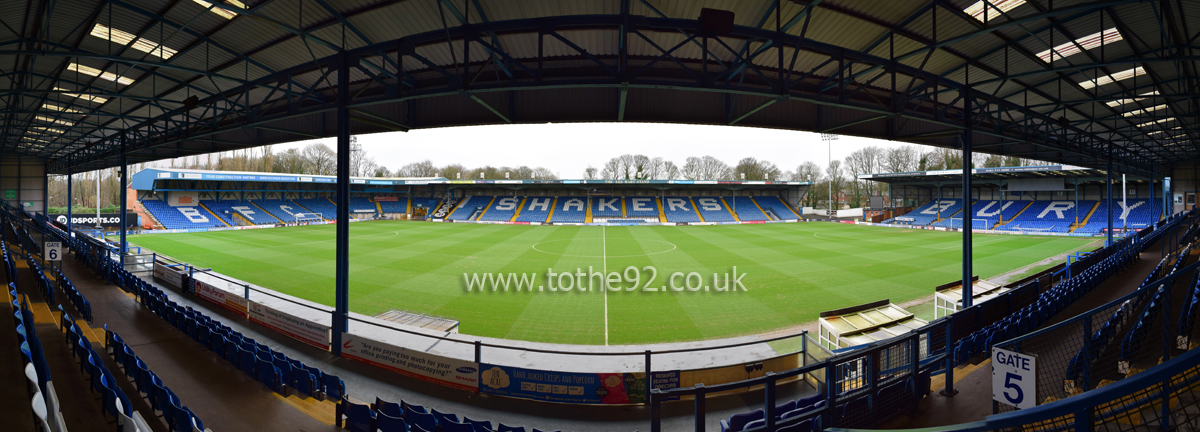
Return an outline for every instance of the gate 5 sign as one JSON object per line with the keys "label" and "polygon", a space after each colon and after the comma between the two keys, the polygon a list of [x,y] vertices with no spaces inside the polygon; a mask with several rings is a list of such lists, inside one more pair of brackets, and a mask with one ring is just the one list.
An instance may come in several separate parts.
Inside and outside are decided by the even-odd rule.
{"label": "gate 5 sign", "polygon": [[44,261],[61,261],[61,248],[62,250],[61,242],[45,242],[44,251]]}
{"label": "gate 5 sign", "polygon": [[993,347],[992,362],[993,377],[992,381],[993,393],[993,400],[1002,403],[1022,409],[1035,407],[1037,403],[1036,380],[1036,357]]}

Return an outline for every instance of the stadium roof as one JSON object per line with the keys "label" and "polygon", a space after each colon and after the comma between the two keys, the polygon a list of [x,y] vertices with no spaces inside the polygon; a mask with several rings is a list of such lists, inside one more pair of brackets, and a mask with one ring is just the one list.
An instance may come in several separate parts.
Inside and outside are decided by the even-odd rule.
{"label": "stadium roof", "polygon": [[[1107,177],[1107,172],[1103,170],[1087,168],[1077,166],[1037,166],[982,168],[972,169],[972,179],[981,181],[996,180],[1045,178],[1086,179],[1090,181],[1104,181]],[[941,170],[870,174],[860,175],[856,178],[889,183],[907,183],[918,182],[931,184],[941,182],[959,182],[962,178],[963,169]],[[1147,180],[1147,176],[1135,175],[1130,175],[1127,180],[1134,181],[1142,181]]]}
{"label": "stadium roof", "polygon": [[[958,148],[964,135],[980,151],[1100,168],[1112,159],[1118,171],[1169,171],[1171,165],[1200,156],[1197,58],[1193,32],[1200,27],[1200,3],[1177,0],[765,0],[734,3],[686,0],[502,1],[328,0],[173,0],[33,0],[5,2],[0,12],[0,150],[43,157],[52,173],[115,166],[124,152],[131,163],[336,135],[336,108],[349,107],[353,134],[462,125],[594,121],[659,122],[752,126],[844,134]],[[731,28],[719,12],[699,21],[703,7],[729,8]]]}
{"label": "stadium roof", "polygon": [[[813,182],[799,181],[678,180],[660,180],[558,179],[551,180],[537,179],[453,180],[442,177],[407,177],[403,178],[351,177],[351,185],[379,186],[436,185],[504,187],[524,187],[566,185],[584,185],[590,187],[617,187],[622,186],[645,187],[681,187],[696,186],[730,188],[784,186],[809,186]],[[336,184],[336,176],[275,173],[148,168],[131,175],[131,187],[135,190],[156,190],[159,182],[180,181],[242,182],[271,183]]]}

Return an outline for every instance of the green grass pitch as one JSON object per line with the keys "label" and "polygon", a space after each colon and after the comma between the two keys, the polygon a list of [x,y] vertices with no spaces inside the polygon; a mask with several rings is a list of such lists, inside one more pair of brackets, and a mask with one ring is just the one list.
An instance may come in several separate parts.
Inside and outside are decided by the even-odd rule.
{"label": "green grass pitch", "polygon": [[[961,233],[821,223],[665,227],[598,227],[498,225],[379,221],[350,224],[350,300],[352,311],[373,316],[395,308],[461,320],[460,333],[543,342],[585,344],[631,344],[707,339],[766,332],[814,321],[820,312],[888,298],[897,303],[931,295],[934,286],[961,278]],[[335,224],[258,230],[133,236],[132,243],[246,281],[323,304],[333,305]],[[589,269],[625,273],[628,266],[638,267],[644,287],[652,265],[658,273],[650,287],[666,285],[672,272],[698,272],[710,286],[714,273],[730,273],[735,265],[747,291],[601,291],[598,278],[592,278],[593,291],[549,292],[546,273]],[[985,279],[1095,241],[1087,238],[976,234],[973,270]],[[463,273],[536,273],[544,291],[468,292]]]}

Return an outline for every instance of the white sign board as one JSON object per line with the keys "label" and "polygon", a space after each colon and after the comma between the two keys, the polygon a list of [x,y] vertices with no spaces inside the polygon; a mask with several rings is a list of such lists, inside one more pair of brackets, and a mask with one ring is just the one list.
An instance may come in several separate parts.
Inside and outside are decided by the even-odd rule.
{"label": "white sign board", "polygon": [[249,301],[249,319],[254,322],[313,346],[328,350],[330,345],[329,340],[329,327],[318,324],[262,305],[256,302]]}
{"label": "white sign board", "polygon": [[477,392],[479,387],[479,364],[471,361],[455,359],[415,350],[399,347],[348,333],[343,333],[342,357],[357,361],[409,377],[458,389]]}
{"label": "white sign board", "polygon": [[62,250],[61,242],[45,242],[44,251],[44,261],[61,261],[61,256]]}
{"label": "white sign board", "polygon": [[992,374],[993,400],[1005,404],[1022,409],[1031,408],[1037,405],[1036,378],[1036,357],[1028,355],[993,347],[992,360]]}

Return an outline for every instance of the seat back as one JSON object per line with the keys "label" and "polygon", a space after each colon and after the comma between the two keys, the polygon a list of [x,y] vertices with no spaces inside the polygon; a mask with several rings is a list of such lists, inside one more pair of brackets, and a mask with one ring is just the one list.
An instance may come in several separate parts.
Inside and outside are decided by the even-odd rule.
{"label": "seat back", "polygon": [[410,407],[405,408],[405,419],[410,425],[420,427],[428,431],[432,431],[436,430],[437,421],[432,414],[415,411]]}
{"label": "seat back", "polygon": [[375,404],[375,408],[378,412],[389,416],[401,418],[405,416],[400,404],[383,400],[377,397]]}
{"label": "seat back", "polygon": [[402,418],[396,417],[381,413],[376,413],[376,425],[375,430],[381,432],[409,432],[409,428],[406,422]]}
{"label": "seat back", "polygon": [[349,401],[344,398],[340,401],[343,407],[342,411],[345,416],[345,429],[352,432],[375,432],[375,413],[368,405],[355,403]]}

